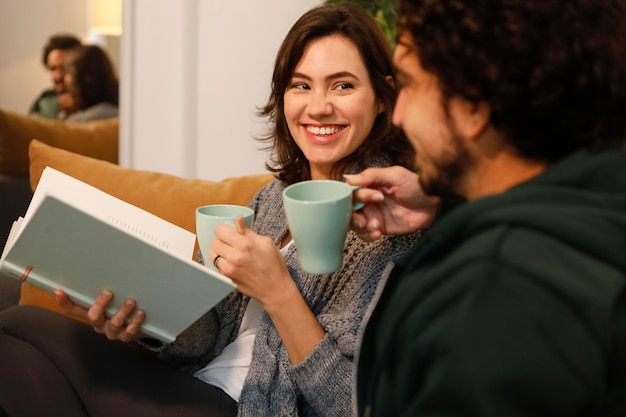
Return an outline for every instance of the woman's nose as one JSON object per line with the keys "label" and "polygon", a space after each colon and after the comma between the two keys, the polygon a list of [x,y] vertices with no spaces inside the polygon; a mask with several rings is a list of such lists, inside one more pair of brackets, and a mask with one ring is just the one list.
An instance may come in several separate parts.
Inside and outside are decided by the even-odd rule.
{"label": "woman's nose", "polygon": [[307,109],[308,114],[312,117],[328,116],[333,113],[333,107],[327,93],[323,91],[318,91],[311,94]]}

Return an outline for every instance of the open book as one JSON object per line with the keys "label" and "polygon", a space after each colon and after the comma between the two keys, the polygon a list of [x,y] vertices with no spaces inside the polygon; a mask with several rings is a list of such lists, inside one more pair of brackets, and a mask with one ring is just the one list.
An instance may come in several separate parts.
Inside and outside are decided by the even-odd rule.
{"label": "open book", "polygon": [[50,292],[61,288],[76,304],[89,308],[103,288],[110,289],[114,296],[107,314],[117,311],[126,298],[133,297],[146,315],[141,331],[165,342],[171,342],[184,330],[233,290],[235,286],[230,279],[192,260],[195,235],[162,219],[47,166],[44,171],[25,216],[15,221],[0,259],[0,271]]}

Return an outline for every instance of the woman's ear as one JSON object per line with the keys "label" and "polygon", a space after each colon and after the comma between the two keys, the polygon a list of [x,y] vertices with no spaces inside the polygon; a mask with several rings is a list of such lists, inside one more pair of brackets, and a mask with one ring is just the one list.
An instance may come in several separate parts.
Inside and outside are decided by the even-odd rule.
{"label": "woman's ear", "polygon": [[390,75],[387,75],[385,78],[388,83],[390,84],[393,89],[395,89],[395,82],[394,78]]}

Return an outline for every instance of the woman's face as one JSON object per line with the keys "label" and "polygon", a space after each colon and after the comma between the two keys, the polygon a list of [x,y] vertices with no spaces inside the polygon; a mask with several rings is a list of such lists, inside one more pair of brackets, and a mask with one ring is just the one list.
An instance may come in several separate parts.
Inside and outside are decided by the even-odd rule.
{"label": "woman's face", "polygon": [[341,35],[334,35],[313,40],[307,45],[284,94],[284,112],[291,135],[308,160],[310,165],[312,179],[323,179],[330,178],[330,172],[335,163],[354,152],[367,138],[379,113],[383,111],[383,104],[377,99],[366,68],[357,48],[351,41]]}
{"label": "woman's face", "polygon": [[73,68],[66,68],[66,70],[64,74],[63,80],[65,91],[70,93],[73,97],[76,93],[76,90],[74,82],[74,72]]}

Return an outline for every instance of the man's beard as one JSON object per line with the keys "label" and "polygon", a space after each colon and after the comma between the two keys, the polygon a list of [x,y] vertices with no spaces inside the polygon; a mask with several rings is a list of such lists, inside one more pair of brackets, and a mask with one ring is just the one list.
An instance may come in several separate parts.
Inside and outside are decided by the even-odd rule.
{"label": "man's beard", "polygon": [[472,158],[465,144],[458,136],[455,132],[451,131],[450,140],[450,146],[449,150],[436,160],[431,159],[433,171],[430,176],[425,177],[421,175],[419,177],[419,182],[422,189],[427,195],[436,196],[463,196],[459,187],[463,180],[463,176],[465,175],[472,164]]}

